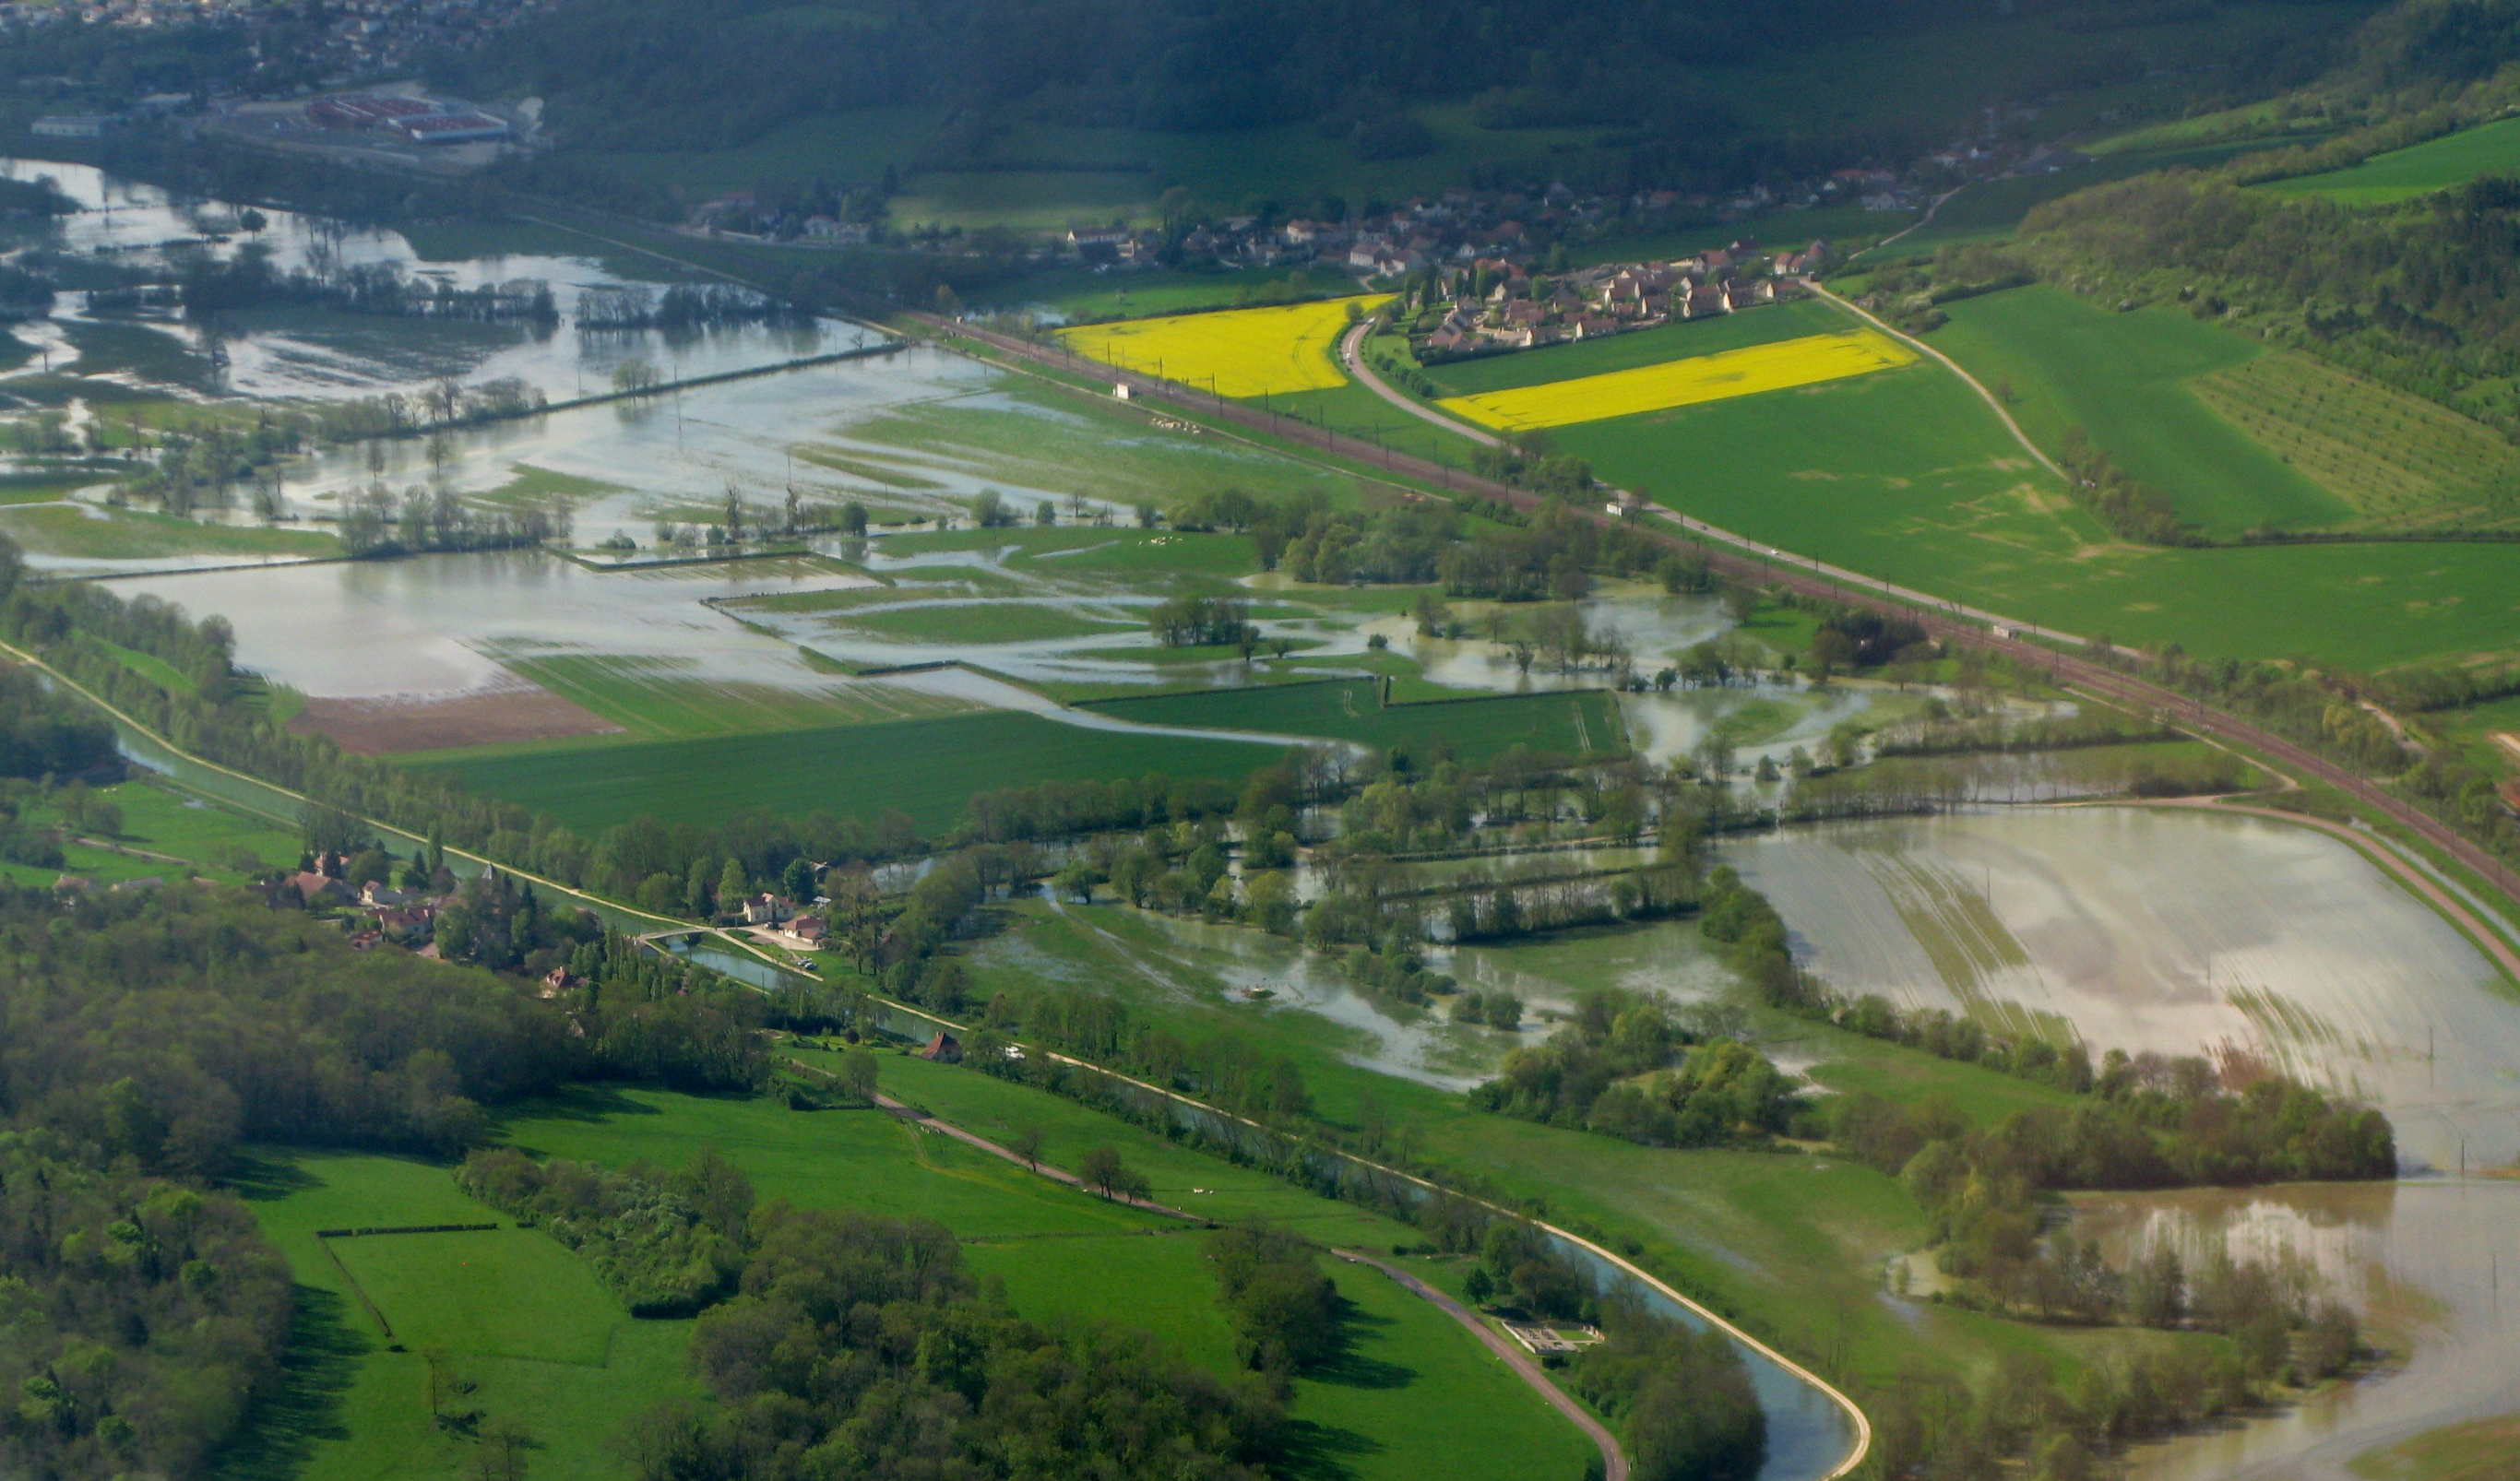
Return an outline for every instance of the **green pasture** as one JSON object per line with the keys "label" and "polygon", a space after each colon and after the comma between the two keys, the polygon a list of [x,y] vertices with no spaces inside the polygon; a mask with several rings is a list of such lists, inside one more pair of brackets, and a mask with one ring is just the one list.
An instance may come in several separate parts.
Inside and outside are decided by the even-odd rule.
{"label": "green pasture", "polygon": [[[653,1399],[694,1391],[682,1371],[690,1323],[632,1321],[575,1255],[462,1194],[446,1166],[377,1155],[268,1150],[247,1164],[237,1181],[264,1229],[286,1255],[297,1283],[298,1314],[277,1394],[261,1407],[246,1439],[221,1458],[217,1473],[234,1481],[375,1481],[447,1477],[470,1468],[476,1447],[467,1435],[436,1424],[429,1409],[429,1349],[442,1353],[442,1407],[522,1424],[533,1435],[532,1473],[538,1477],[615,1481],[619,1472],[609,1438],[634,1414]],[[322,1228],[495,1222],[507,1227],[493,1233],[316,1238]]]}
{"label": "green pasture", "polygon": [[[1042,983],[1089,983],[1126,999],[1143,1018],[1195,1043],[1229,1029],[1262,1052],[1294,1059],[1325,1117],[1354,1126],[1369,1113],[1408,1130],[1418,1156],[1508,1197],[1538,1199],[1552,1219],[1589,1225],[1656,1273],[1806,1359],[1841,1352],[1847,1371],[1887,1385],[1918,1364],[1981,1377],[2001,1363],[2073,1366],[2112,1335],[2034,1327],[1929,1305],[1902,1311],[1883,1298],[1880,1262],[1924,1243],[1924,1217],[1896,1180],[1833,1155],[1736,1150],[1675,1151],[1473,1111],[1458,1094],[1372,1067],[1378,1037],[1369,1029],[1290,1007],[1230,1002],[1219,992],[1231,970],[1247,965],[1252,937],[1240,928],[1184,928],[1121,906],[1065,907],[1056,913],[1032,902],[1009,933],[975,947],[968,958],[978,991],[1038,992]],[[1574,991],[1597,985],[1658,983],[1695,982],[1716,969],[1666,925],[1571,934],[1510,948],[1506,965],[1490,963],[1477,980],[1512,986],[1519,975]],[[1867,1077],[1902,1100],[1940,1089],[1973,1118],[2019,1103],[1985,1072],[1888,1045],[1831,1034],[1826,1058],[1851,1058],[1850,1082]],[[1801,1050],[1813,1027],[1784,1019],[1758,1024],[1776,1047]]]}
{"label": "green pasture", "polygon": [[2465,183],[2484,176],[2520,173],[2520,118],[2505,118],[2364,159],[2362,163],[2339,170],[2272,182],[2258,188],[2286,196],[2322,196],[2352,205],[2385,204]]}
{"label": "green pasture", "polygon": [[[113,878],[199,873],[217,878],[241,880],[261,865],[288,865],[297,858],[302,842],[297,832],[261,818],[180,792],[153,779],[141,777],[96,790],[94,796],[120,809],[123,829],[113,841],[134,849],[183,860],[179,865],[133,855],[115,856],[122,869],[109,875]],[[35,809],[30,815],[44,822],[58,817],[58,807]],[[243,854],[252,854],[256,867],[238,869]]]}
{"label": "green pasture", "polygon": [[1376,681],[1354,680],[1202,691],[1093,702],[1094,711],[1133,723],[1347,740],[1377,746],[1444,744],[1464,761],[1480,760],[1517,744],[1559,753],[1614,752],[1625,749],[1627,738],[1615,696],[1600,690],[1491,696],[1419,704],[1381,704]]}
{"label": "green pasture", "polygon": [[553,654],[507,659],[508,665],[534,682],[644,740],[678,740],[885,722],[950,713],[969,706],[949,697],[871,682],[837,683],[817,691],[705,678],[648,659],[618,655]]}
{"label": "green pasture", "polygon": [[2010,411],[2035,440],[2053,454],[2066,427],[2078,424],[2129,473],[2164,490],[2189,518],[2213,535],[2226,538],[2265,524],[2289,529],[2324,527],[2353,519],[2354,509],[2219,415],[2187,387],[2189,380],[2255,360],[2265,351],[2259,343],[2167,307],[2115,313],[2054,288],[2039,285],[1954,302],[1945,307],[1951,321],[1932,340],[1999,395],[2011,390]]}
{"label": "green pasture", "polygon": [[2117,543],[2069,501],[2059,481],[2033,463],[1965,384],[1929,363],[1848,381],[1570,427],[1559,433],[1563,450],[1593,459],[1601,476],[1688,515],[1785,551],[2078,634],[2139,644],[2181,643],[2194,652],[2255,659],[2301,653],[2357,670],[2513,650],[2520,611],[2520,549],[2493,544],[2377,543],[2169,550]]}
{"label": "green pasture", "polygon": [[338,554],[338,542],[328,532],[210,523],[150,511],[95,509],[59,503],[0,508],[0,530],[31,554],[76,561],[112,561],[197,556],[206,560],[277,556],[319,558]]}
{"label": "green pasture", "polygon": [[638,742],[554,742],[445,753],[418,762],[451,772],[469,789],[544,810],[575,830],[589,832],[649,815],[666,823],[711,821],[753,808],[873,816],[898,807],[929,834],[951,828],[974,792],[1058,780],[1166,775],[1235,779],[1275,759],[1278,748],[1258,743],[1125,734],[1065,725],[1027,713],[990,711],[968,715],[755,734]]}
{"label": "green pasture", "polygon": [[1708,320],[1674,323],[1655,329],[1442,364],[1426,372],[1446,396],[1476,394],[1551,383],[1846,329],[1844,316],[1825,304],[1807,300],[1767,306]]}
{"label": "green pasture", "polygon": [[[1128,582],[1180,576],[1233,578],[1258,569],[1255,549],[1247,536],[1220,531],[1191,531],[1063,523],[1054,527],[1021,524],[992,529],[966,528],[912,532],[884,537],[875,549],[892,559],[960,551],[1007,552],[1006,572],[1021,577],[1064,580],[1085,577],[1098,589]],[[886,573],[897,581],[953,582],[999,574],[965,565],[891,567]],[[1009,585],[1009,593],[1026,590],[1022,585]]]}
{"label": "green pasture", "polygon": [[[711,1146],[743,1168],[763,1197],[942,1221],[962,1236],[973,1275],[1003,1279],[1015,1310],[1035,1320],[1101,1322],[1151,1331],[1194,1361],[1225,1370],[1236,1363],[1233,1335],[1217,1306],[1205,1233],[1175,1220],[1116,1205],[878,1110],[791,1112],[767,1100],[716,1100],[633,1090],[583,1092],[508,1123],[510,1139],[537,1153],[620,1164],[640,1157],[673,1166]],[[1359,1479],[1418,1477],[1428,1455],[1450,1456],[1462,1466],[1445,1474],[1504,1477],[1581,1473],[1585,1440],[1449,1320],[1386,1280],[1343,1266],[1332,1269],[1350,1302],[1353,1350],[1345,1363],[1298,1381],[1293,1415]],[[1269,1176],[1207,1158],[1055,1097],[968,1070],[886,1054],[878,1070],[885,1091],[993,1139],[1029,1126],[1044,1132],[1046,1162],[1073,1164],[1091,1146],[1112,1146],[1154,1183],[1156,1199],[1224,1221],[1265,1217],[1321,1243],[1388,1246],[1415,1237],[1406,1227],[1301,1191]]]}

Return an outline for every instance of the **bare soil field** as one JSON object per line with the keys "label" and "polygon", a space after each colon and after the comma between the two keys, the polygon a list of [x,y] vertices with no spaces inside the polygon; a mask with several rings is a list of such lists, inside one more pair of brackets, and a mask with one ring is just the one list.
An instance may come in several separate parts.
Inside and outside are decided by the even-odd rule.
{"label": "bare soil field", "polygon": [[288,727],[297,732],[326,735],[354,754],[377,755],[621,732],[621,727],[520,678],[506,684],[451,695],[358,697],[309,697]]}

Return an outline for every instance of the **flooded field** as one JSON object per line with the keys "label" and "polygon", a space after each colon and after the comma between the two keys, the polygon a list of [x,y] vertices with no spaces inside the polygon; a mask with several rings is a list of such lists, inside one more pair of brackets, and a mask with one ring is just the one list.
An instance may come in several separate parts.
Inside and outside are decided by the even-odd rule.
{"label": "flooded field", "polygon": [[2353,1467],[2357,1458],[2434,1428],[2520,1411],[2520,1283],[2505,1306],[2499,1272],[2509,1265],[2520,1282],[2520,1182],[2440,1179],[2402,1183],[2077,1196],[2075,1228],[2120,1255],[2167,1242],[2190,1261],[2212,1247],[2264,1260],[2291,1252],[2361,1312],[2367,1330],[2392,1356],[2376,1374],[2316,1394],[2296,1407],[2242,1423],[2138,1448],[2127,1459],[2136,1481],[2341,1481],[2372,1474]]}
{"label": "flooded field", "polygon": [[2402,1161],[2414,1168],[2470,1166],[2508,1165],[2520,1156],[2520,1001],[2458,932],[2341,840],[2270,820],[2179,810],[2103,807],[2002,810],[1929,818],[1803,827],[1727,846],[1725,856],[1774,901],[1794,932],[1797,954],[1840,991],[1965,1011],[2017,1030],[2063,1024],[2090,1046],[2181,1055],[2239,1052],[2387,1109],[2397,1127]]}
{"label": "flooded field", "polygon": [[[258,308],[221,315],[214,343],[202,327],[158,311],[90,314],[80,293],[60,294],[51,320],[17,330],[45,351],[0,383],[68,372],[176,394],[323,400],[419,390],[441,381],[521,380],[555,400],[608,388],[613,371],[636,358],[670,378],[716,374],[843,348],[860,332],[836,324],[740,325],[700,333],[585,328],[579,324],[579,299],[590,291],[627,288],[635,282],[589,254],[499,253],[442,260],[426,259],[396,231],[358,227],[264,206],[260,232],[244,230],[238,208],[219,202],[181,202],[157,187],[112,177],[87,165],[5,158],[0,177],[49,180],[83,208],[73,216],[9,227],[7,242],[130,265],[161,267],[186,254],[227,260],[250,248],[284,272],[388,268],[412,280],[467,291],[529,281],[549,287],[560,314],[557,324],[449,322],[312,309]],[[667,281],[684,275],[660,261],[647,277]]]}

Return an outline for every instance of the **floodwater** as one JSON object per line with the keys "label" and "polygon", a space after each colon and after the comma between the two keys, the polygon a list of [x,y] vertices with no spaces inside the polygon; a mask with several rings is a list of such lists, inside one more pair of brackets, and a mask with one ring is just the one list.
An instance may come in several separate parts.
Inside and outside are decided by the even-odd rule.
{"label": "floodwater", "polygon": [[[2263,1417],[2138,1448],[2128,1457],[2128,1475],[2141,1481],[2351,1481],[2355,1458],[2435,1428],[2520,1411],[2520,1182],[2477,1179],[2428,1179],[2391,1184],[2293,1186],[2252,1190],[2204,1189],[2074,1198],[2076,1229],[2121,1255],[2168,1241],[2189,1261],[2218,1245],[2236,1258],[2279,1259],[2287,1252],[2316,1270],[2331,1293],[2359,1309],[2367,1333],[2390,1353],[2380,1370]],[[2514,1269],[2513,1306],[2502,1305],[2499,1271]]]}
{"label": "floodwater", "polygon": [[[527,279],[549,285],[563,322],[552,333],[539,333],[525,325],[452,323],[301,310],[255,310],[223,321],[224,373],[212,365],[200,328],[164,316],[87,316],[80,294],[62,294],[52,327],[29,327],[51,352],[16,374],[64,369],[64,325],[139,325],[178,345],[187,366],[180,380],[157,388],[181,391],[208,385],[226,393],[265,398],[325,400],[419,390],[441,380],[475,382],[504,378],[520,379],[556,400],[608,389],[613,369],[636,357],[673,379],[744,369],[846,347],[864,332],[834,323],[732,326],[703,333],[580,330],[575,313],[580,293],[630,282],[588,257],[511,253],[445,261],[424,260],[401,234],[265,207],[265,230],[250,238],[235,227],[237,209],[221,202],[181,203],[158,187],[113,177],[86,165],[0,158],[0,176],[23,180],[47,177],[84,208],[77,215],[12,229],[10,241],[128,263],[162,264],[171,253],[201,252],[224,260],[255,245],[283,271],[384,265],[463,291]],[[135,371],[114,379],[153,384]]]}
{"label": "floodwater", "polygon": [[2386,1109],[2396,1126],[2402,1164],[2410,1169],[2501,1166],[2520,1160],[2520,1003],[2462,935],[2341,839],[2271,820],[2187,809],[2084,807],[2016,809],[1802,827],[1725,845],[1725,857],[1775,903],[1792,930],[1796,955],[1843,993],[1879,993],[1905,1005],[1964,1010],[2019,1026],[2061,1020],[2092,1048],[2185,1055],[2238,1052]]}

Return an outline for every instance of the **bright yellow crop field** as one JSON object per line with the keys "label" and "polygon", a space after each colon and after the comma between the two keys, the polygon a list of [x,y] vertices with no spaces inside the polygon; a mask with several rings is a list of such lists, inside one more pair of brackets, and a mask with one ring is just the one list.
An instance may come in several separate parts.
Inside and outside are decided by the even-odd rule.
{"label": "bright yellow crop field", "polygon": [[1385,301],[1386,294],[1240,309],[1083,326],[1058,332],[1064,346],[1085,357],[1239,398],[1337,387],[1347,381],[1334,360],[1334,342],[1348,323],[1351,303],[1362,313]]}
{"label": "bright yellow crop field", "polygon": [[1533,386],[1449,398],[1438,404],[1469,421],[1500,429],[1550,427],[1615,418],[1859,376],[1914,362],[1917,356],[1902,344],[1868,328],[1781,341]]}

